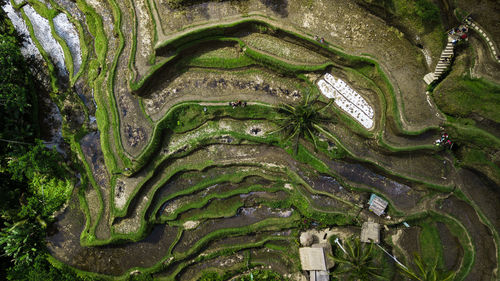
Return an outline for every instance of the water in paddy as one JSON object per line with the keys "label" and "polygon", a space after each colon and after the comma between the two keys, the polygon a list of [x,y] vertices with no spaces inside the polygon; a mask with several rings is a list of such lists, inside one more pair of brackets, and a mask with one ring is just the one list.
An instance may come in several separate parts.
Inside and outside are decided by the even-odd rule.
{"label": "water in paddy", "polygon": [[281,213],[270,208],[262,206],[264,207],[245,207],[240,209],[237,215],[229,218],[212,219],[204,222],[194,230],[185,231],[180,240],[174,249],[174,253],[181,253],[190,249],[199,238],[218,230],[228,228],[234,228],[251,225],[268,218],[275,218],[282,217]]}
{"label": "water in paddy", "polygon": [[98,247],[82,247],[79,240],[83,227],[84,216],[78,208],[76,197],[71,204],[62,214],[58,216],[54,228],[48,238],[48,249],[53,256],[67,264],[79,269],[87,271],[111,275],[120,275],[124,273],[129,269],[133,267],[150,267],[161,260],[176,237],[178,229],[167,225],[156,225],[145,239],[136,243],[127,243],[118,245]]}
{"label": "water in paddy", "polygon": [[[351,163],[343,161],[338,161],[330,160],[326,162],[330,169],[342,178],[347,180],[352,183],[367,188],[373,188],[385,195],[394,203],[395,207],[401,210],[408,210],[416,206],[422,195],[413,189],[410,185],[393,180],[375,172],[368,168],[358,163]],[[323,177],[313,186],[318,189],[329,192],[335,193],[339,191],[343,192],[344,187],[334,179],[330,177]]]}
{"label": "water in paddy", "polygon": [[439,211],[443,211],[449,214],[459,221],[464,225],[471,237],[474,245],[475,255],[475,260],[480,262],[475,262],[469,274],[465,280],[492,280],[492,274],[496,264],[496,255],[493,238],[490,231],[481,221],[474,209],[465,202],[453,196],[443,201]]}
{"label": "water in paddy", "polygon": [[[78,203],[76,198],[69,208],[63,213],[57,217],[56,229],[48,238],[50,252],[58,259],[70,265],[83,270],[115,275],[123,274],[129,269],[136,266],[149,267],[155,264],[161,260],[174,240],[178,232],[178,228],[165,225],[158,225],[153,228],[145,240],[135,243],[129,243],[113,246],[84,248],[80,246],[79,239],[84,223],[84,218],[78,208]],[[399,182],[379,174],[364,166],[343,161],[331,161],[327,164],[342,178],[350,182],[367,186],[378,189],[396,202],[396,207],[413,207],[419,197],[413,193],[412,188],[409,184]],[[479,220],[473,209],[462,201],[452,198],[444,201],[441,211],[451,214],[465,224],[466,228],[471,232],[479,260],[492,260],[491,264],[475,264],[471,276],[478,274],[486,278],[491,272],[495,254],[492,244],[492,238],[487,229]],[[228,218],[213,219],[203,222],[197,229],[185,232],[173,251],[182,252],[188,249],[201,237],[222,228],[232,228],[251,224],[269,217],[279,217],[280,214],[266,207],[255,208],[247,204],[236,216]],[[355,198],[358,193],[350,191],[334,178],[329,176],[320,175],[315,178],[306,180],[316,189]],[[201,175],[220,175],[222,171],[218,169],[201,172],[197,172],[198,176],[190,175],[185,178],[180,177],[175,179],[172,184],[167,184],[163,190],[158,193],[161,197],[166,196],[174,190],[179,190],[188,187],[205,178]],[[452,268],[463,254],[452,237],[442,225],[439,230],[445,252],[445,262],[447,267]],[[258,182],[264,180],[259,177],[251,177],[244,181],[245,184]],[[85,139],[83,146],[89,145],[99,139],[97,134],[92,136],[92,141]],[[481,183],[474,178],[466,182],[475,186]],[[217,246],[221,243],[215,242],[208,247]],[[225,169],[226,174],[232,169]],[[249,196],[260,195],[255,193]]]}

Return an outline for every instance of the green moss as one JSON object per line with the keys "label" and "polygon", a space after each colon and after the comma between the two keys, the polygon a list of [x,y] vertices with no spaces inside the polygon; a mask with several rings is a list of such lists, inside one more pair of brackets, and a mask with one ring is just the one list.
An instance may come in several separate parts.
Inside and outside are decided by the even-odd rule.
{"label": "green moss", "polygon": [[481,79],[472,79],[468,77],[453,76],[443,81],[434,94],[434,98],[436,103],[443,112],[454,117],[468,117],[474,113],[493,121],[500,123],[500,85]]}
{"label": "green moss", "polygon": [[433,220],[445,223],[448,228],[453,235],[457,238],[464,252],[459,268],[456,272],[454,280],[464,280],[468,275],[475,261],[475,251],[470,234],[467,232],[467,228],[459,221],[452,217],[451,216],[431,211],[430,214],[433,218]]}
{"label": "green moss", "polygon": [[419,237],[421,256],[424,262],[428,265],[435,265],[436,263],[438,269],[443,269],[444,265],[443,249],[437,228],[435,224],[431,221],[423,221],[419,223],[421,228],[420,237]]}
{"label": "green moss", "polygon": [[[211,193],[206,195],[198,201],[192,201],[187,204],[183,205],[178,208],[172,213],[167,216],[162,216],[161,221],[162,222],[173,220],[176,220],[178,216],[182,213],[192,209],[198,209],[203,207],[207,205],[211,200],[216,199],[222,199],[231,197],[236,195],[245,194],[252,192],[264,191],[269,192],[275,192],[281,189],[279,188],[275,188],[263,187],[259,185],[250,186],[245,188],[238,188],[227,192],[219,193],[215,193],[217,194]],[[219,211],[225,212],[223,209]]]}

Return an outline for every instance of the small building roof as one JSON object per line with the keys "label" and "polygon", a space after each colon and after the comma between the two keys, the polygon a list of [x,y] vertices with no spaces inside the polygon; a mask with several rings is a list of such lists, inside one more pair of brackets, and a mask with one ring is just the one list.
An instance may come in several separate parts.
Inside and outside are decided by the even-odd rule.
{"label": "small building roof", "polygon": [[299,248],[299,252],[302,269],[308,271],[312,271],[316,270],[321,271],[326,271],[327,269],[325,258],[324,251],[322,247],[316,248],[307,247]]}
{"label": "small building roof", "polygon": [[380,197],[374,194],[372,194],[369,201],[370,207],[369,205],[369,210],[373,212],[377,215],[379,216],[383,214],[388,204],[388,202]]}
{"label": "small building roof", "polygon": [[368,243],[372,242],[378,244],[380,241],[380,226],[378,223],[372,222],[364,222],[362,226],[361,235],[361,242]]}

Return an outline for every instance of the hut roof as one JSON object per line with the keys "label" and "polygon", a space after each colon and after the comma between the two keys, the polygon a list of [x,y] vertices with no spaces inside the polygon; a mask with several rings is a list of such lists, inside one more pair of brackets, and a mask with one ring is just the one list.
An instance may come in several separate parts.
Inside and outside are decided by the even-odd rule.
{"label": "hut roof", "polygon": [[380,197],[374,194],[372,194],[370,198],[369,203],[370,205],[369,210],[373,212],[377,215],[379,216],[383,214],[388,204],[388,202]]}
{"label": "hut roof", "polygon": [[378,223],[372,222],[364,222],[362,226],[361,235],[361,242],[370,243],[368,242],[373,242],[378,244],[380,241],[380,226]]}
{"label": "hut roof", "polygon": [[319,248],[303,247],[299,249],[300,259],[303,270],[312,271],[316,270],[323,271],[327,270],[325,258],[324,251],[322,247]]}

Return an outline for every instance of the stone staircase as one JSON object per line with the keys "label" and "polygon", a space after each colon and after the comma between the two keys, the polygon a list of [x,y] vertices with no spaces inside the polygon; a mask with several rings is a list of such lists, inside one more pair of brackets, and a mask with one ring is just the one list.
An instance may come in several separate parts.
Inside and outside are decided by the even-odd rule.
{"label": "stone staircase", "polygon": [[439,78],[450,65],[452,56],[453,56],[454,52],[454,45],[452,42],[453,39],[450,37],[448,37],[448,42],[445,48],[442,52],[439,60],[435,68],[434,72],[429,73],[424,76],[424,80],[428,85],[430,84]]}

